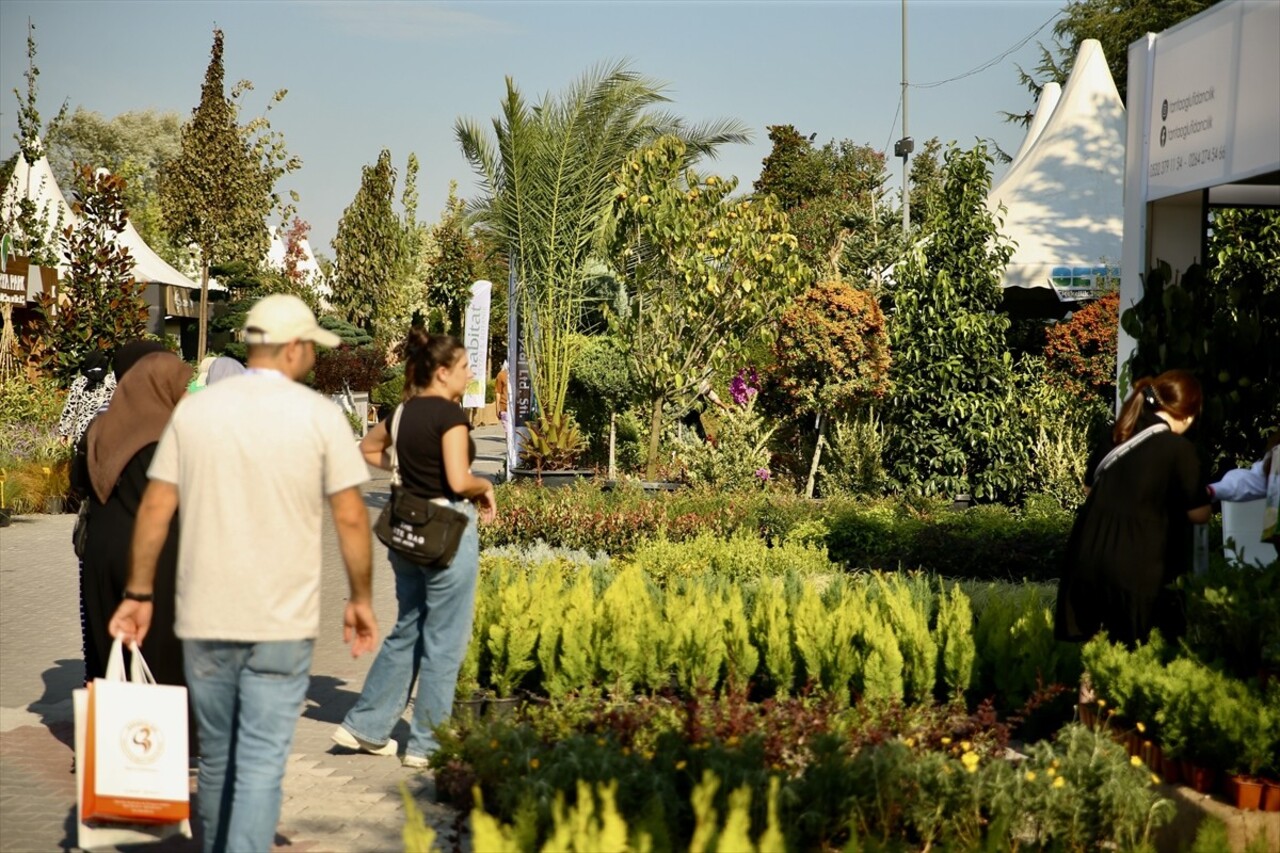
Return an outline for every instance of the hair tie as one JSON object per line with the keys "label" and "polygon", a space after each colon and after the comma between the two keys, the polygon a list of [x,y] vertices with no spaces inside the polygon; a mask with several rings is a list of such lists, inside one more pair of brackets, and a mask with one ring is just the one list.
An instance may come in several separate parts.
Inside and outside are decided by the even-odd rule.
{"label": "hair tie", "polygon": [[1159,408],[1161,404],[1156,393],[1154,386],[1148,385],[1142,389],[1143,398],[1146,404],[1153,408]]}

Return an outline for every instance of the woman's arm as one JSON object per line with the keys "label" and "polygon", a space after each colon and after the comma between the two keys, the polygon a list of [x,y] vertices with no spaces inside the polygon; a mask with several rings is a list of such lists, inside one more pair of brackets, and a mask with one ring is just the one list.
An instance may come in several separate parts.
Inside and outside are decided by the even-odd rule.
{"label": "woman's arm", "polygon": [[493,520],[496,508],[493,485],[490,481],[473,475],[470,470],[468,434],[467,426],[459,424],[447,430],[442,437],[442,454],[446,478],[450,488],[453,492],[475,502],[480,510],[482,520],[489,522]]}
{"label": "woman's arm", "polygon": [[1209,522],[1211,515],[1211,505],[1206,505],[1192,509],[1187,511],[1187,517],[1192,523],[1199,524],[1205,524]]}
{"label": "woman's arm", "polygon": [[384,470],[389,470],[391,466],[387,449],[391,444],[386,421],[381,421],[360,441],[360,450],[365,460],[369,464]]}

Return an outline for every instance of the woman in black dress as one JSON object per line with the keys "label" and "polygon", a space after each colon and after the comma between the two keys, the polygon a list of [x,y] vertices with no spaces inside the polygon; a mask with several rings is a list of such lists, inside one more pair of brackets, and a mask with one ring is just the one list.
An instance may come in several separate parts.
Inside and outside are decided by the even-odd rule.
{"label": "woman in black dress", "polygon": [[[121,599],[128,576],[128,558],[138,507],[147,484],[147,471],[159,439],[190,378],[191,368],[173,353],[161,352],[144,355],[119,382],[109,408],[95,419],[87,434],[87,451],[79,477],[87,482],[87,499],[90,503],[81,585],[86,632],[86,682],[104,675],[112,640],[107,625]],[[165,684],[185,684],[180,643],[173,634],[178,532],[176,516],[160,559],[155,588],[155,615],[147,640],[146,660],[158,682]]]}
{"label": "woman in black dress", "polygon": [[1111,442],[1096,453],[1087,473],[1090,489],[1071,532],[1058,593],[1054,633],[1062,640],[1083,641],[1104,629],[1112,640],[1132,644],[1145,641],[1153,627],[1169,638],[1183,631],[1182,607],[1169,584],[1191,570],[1192,525],[1209,521],[1210,502],[1196,450],[1184,435],[1201,411],[1202,394],[1198,381],[1186,371],[1175,370],[1137,381],[1114,427]]}

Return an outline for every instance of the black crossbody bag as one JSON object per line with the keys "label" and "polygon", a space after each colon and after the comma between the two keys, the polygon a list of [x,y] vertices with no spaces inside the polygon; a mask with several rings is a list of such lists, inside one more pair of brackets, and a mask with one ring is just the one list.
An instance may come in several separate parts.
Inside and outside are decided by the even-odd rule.
{"label": "black crossbody bag", "polygon": [[408,560],[425,568],[444,569],[451,564],[470,518],[467,514],[447,505],[412,494],[403,487],[400,476],[396,446],[399,423],[404,407],[402,403],[393,414],[390,430],[391,444],[389,451],[392,479],[390,498],[375,523],[374,532],[386,546]]}

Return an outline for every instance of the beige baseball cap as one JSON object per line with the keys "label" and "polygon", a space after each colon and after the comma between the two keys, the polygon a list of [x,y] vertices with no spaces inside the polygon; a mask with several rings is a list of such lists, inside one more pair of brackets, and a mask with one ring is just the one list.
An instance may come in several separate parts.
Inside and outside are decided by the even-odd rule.
{"label": "beige baseball cap", "polygon": [[310,341],[323,346],[335,348],[341,345],[342,339],[336,334],[320,327],[313,313],[302,300],[295,296],[286,294],[272,294],[261,299],[249,310],[243,329],[245,342],[249,344],[285,344],[295,340]]}

